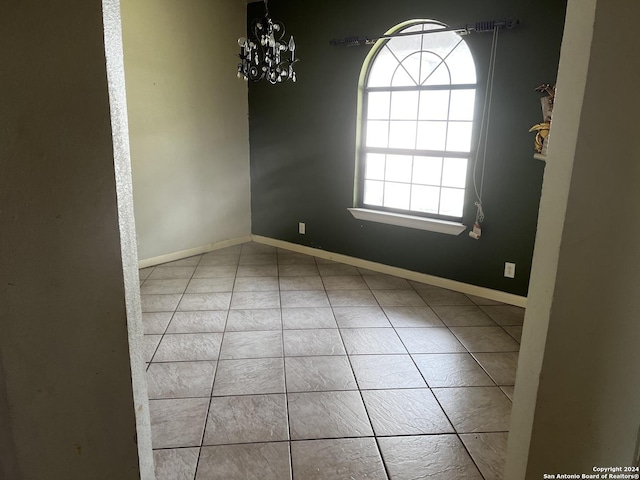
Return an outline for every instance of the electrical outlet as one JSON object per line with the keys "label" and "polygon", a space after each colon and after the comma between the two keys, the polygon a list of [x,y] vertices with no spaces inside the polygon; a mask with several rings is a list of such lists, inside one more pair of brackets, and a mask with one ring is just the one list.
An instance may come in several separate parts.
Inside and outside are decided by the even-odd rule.
{"label": "electrical outlet", "polygon": [[515,273],[516,265],[515,263],[505,262],[504,272],[504,276],[508,278],[515,278]]}
{"label": "electrical outlet", "polygon": [[299,234],[306,234],[306,224],[302,222],[299,222]]}

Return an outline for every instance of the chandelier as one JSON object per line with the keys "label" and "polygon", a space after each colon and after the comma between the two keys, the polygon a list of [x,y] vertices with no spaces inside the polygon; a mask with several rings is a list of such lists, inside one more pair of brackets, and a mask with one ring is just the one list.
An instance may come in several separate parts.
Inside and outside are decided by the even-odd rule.
{"label": "chandelier", "polygon": [[[293,68],[294,63],[298,61],[295,57],[295,43],[292,35],[286,44],[283,40],[285,33],[284,24],[270,18],[267,4],[267,0],[264,0],[265,8],[265,14],[263,19],[253,21],[250,34],[254,35],[248,39],[243,37],[238,39],[240,50],[239,57],[241,61],[238,65],[238,78],[255,82],[265,79],[272,84],[281,83],[289,79],[296,82],[296,75]],[[288,51],[288,58],[284,58]]]}

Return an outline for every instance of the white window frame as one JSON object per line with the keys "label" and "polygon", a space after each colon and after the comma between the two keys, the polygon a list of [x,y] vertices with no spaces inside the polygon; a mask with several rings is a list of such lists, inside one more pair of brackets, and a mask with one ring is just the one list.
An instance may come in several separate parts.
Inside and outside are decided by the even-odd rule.
{"label": "white window frame", "polygon": [[[383,91],[412,91],[445,90],[451,92],[455,90],[474,90],[474,100],[477,95],[477,81],[474,73],[474,82],[462,84],[455,83],[441,84],[427,86],[405,87],[367,87],[369,75],[375,64],[377,56],[383,49],[388,40],[384,39],[378,41],[369,54],[362,67],[359,84],[358,101],[358,117],[355,180],[354,191],[354,208],[349,209],[353,216],[361,220],[371,221],[456,235],[464,231],[466,227],[461,223],[463,212],[458,216],[452,216],[408,210],[395,209],[376,205],[364,204],[365,156],[369,153],[374,153],[437,156],[445,158],[465,158],[467,166],[463,205],[465,204],[468,193],[469,174],[472,158],[472,146],[466,152],[455,152],[443,150],[431,151],[412,149],[375,148],[366,146],[367,102],[369,93]],[[390,30],[387,34],[397,33],[419,24],[428,24],[440,27],[446,27],[446,25],[434,20],[412,20],[398,25]],[[428,33],[421,35],[421,48],[413,53],[429,51],[424,44],[424,39],[436,34]],[[451,121],[449,109],[446,120],[447,128]],[[475,62],[470,58],[475,72]],[[475,127],[471,119],[471,130]],[[441,183],[438,187],[443,188]]]}

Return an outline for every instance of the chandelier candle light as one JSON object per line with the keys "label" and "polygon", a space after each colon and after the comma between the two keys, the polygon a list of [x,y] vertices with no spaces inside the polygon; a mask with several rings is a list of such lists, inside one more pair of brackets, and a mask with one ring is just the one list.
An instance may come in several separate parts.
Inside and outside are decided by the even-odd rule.
{"label": "chandelier candle light", "polygon": [[[292,35],[286,44],[283,40],[285,33],[283,22],[274,21],[270,18],[267,4],[267,0],[264,0],[265,8],[265,14],[263,19],[253,21],[252,26],[253,38],[239,38],[238,43],[241,49],[239,55],[241,61],[238,65],[237,77],[256,82],[265,79],[272,84],[281,83],[289,79],[296,82],[296,75],[293,68],[294,63],[298,61],[295,57],[295,43]],[[291,58],[284,58],[287,51]]]}

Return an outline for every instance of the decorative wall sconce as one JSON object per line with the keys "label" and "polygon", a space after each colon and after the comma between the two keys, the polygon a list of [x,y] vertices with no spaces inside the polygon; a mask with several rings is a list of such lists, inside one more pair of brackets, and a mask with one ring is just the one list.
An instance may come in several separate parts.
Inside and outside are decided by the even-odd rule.
{"label": "decorative wall sconce", "polygon": [[[237,40],[241,49],[239,55],[241,62],[238,66],[238,77],[255,82],[265,79],[272,84],[281,83],[289,79],[296,82],[296,76],[293,66],[299,60],[295,58],[295,52],[296,46],[292,35],[286,44],[283,40],[285,33],[285,28],[282,22],[274,21],[270,18],[268,9],[267,0],[264,0],[265,8],[265,14],[263,19],[253,20],[249,39],[242,37]],[[289,52],[289,58],[284,58],[287,52]]]}

